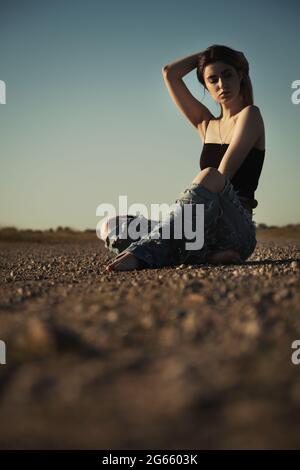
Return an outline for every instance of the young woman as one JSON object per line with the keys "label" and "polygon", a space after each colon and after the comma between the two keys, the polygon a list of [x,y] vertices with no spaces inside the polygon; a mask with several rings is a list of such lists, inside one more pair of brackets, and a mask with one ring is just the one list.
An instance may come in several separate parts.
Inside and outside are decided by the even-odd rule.
{"label": "young woman", "polygon": [[[125,228],[124,221],[121,229],[122,217],[108,220],[102,226],[102,235],[107,247],[119,255],[108,265],[107,270],[130,270],[146,268],[157,268],[185,263],[211,263],[215,264],[238,263],[246,260],[254,251],[256,244],[255,222],[252,221],[253,210],[258,204],[254,197],[254,193],[257,188],[265,156],[265,137],[264,124],[259,108],[253,104],[252,84],[249,75],[249,65],[243,53],[222,45],[213,45],[201,52],[171,63],[163,68],[163,76],[171,98],[195,128],[204,145],[200,159],[200,171],[193,180],[190,187],[181,193],[176,201],[177,204],[204,204],[204,245],[199,251],[186,251],[184,237],[180,240],[161,238],[161,223],[157,223],[153,229],[134,242],[129,237],[125,240],[111,235]],[[196,67],[197,78],[216,102],[220,104],[220,116],[216,117],[190,93],[182,78]],[[133,216],[125,216],[126,222],[131,223],[137,217]],[[174,224],[175,214],[170,211],[169,222]]]}

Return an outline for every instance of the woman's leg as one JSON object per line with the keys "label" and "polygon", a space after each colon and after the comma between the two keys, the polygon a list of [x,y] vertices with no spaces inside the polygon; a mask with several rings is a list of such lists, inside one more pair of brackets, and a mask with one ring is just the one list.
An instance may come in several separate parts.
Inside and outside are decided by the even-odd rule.
{"label": "woman's leg", "polygon": [[[101,225],[100,232],[100,237],[104,242],[106,247],[112,252],[118,255],[131,245],[133,242],[141,239],[143,235],[150,232],[158,223],[157,221],[149,220],[141,215],[120,215],[122,216],[110,217],[106,217]],[[133,239],[130,235],[130,228],[133,228],[133,224],[138,237]]]}
{"label": "woman's leg", "polygon": [[233,249],[240,254],[241,261],[245,261],[254,251],[257,243],[255,222],[252,220],[252,216],[242,204],[238,196],[238,192],[234,190],[232,183],[228,180],[224,188],[219,194],[219,200],[223,213],[222,218],[218,221],[215,233],[215,243],[213,249],[214,252],[218,252]]}
{"label": "woman's leg", "polygon": [[[114,260],[108,267],[108,269],[116,270],[139,269],[139,262],[133,258],[136,257],[151,268],[156,268],[184,263],[192,255],[193,261],[197,260],[198,263],[207,262],[208,250],[207,240],[212,239],[217,222],[222,215],[222,210],[220,206],[218,194],[224,187],[227,179],[215,169],[209,168],[201,172],[194,180],[191,187],[182,192],[176,202],[182,206],[186,204],[204,204],[204,245],[196,254],[193,250],[189,251],[185,249],[185,244],[187,240],[183,237],[180,239],[162,239],[162,224],[160,223],[154,231],[144,237],[138,242],[132,243],[128,249]],[[182,217],[182,215],[171,210],[169,220],[171,231],[174,227],[176,217]]]}

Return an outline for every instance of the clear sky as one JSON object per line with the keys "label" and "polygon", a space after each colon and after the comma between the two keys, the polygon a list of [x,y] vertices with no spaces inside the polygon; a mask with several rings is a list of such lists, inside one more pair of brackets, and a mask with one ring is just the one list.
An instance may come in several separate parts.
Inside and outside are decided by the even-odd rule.
{"label": "clear sky", "polygon": [[[261,108],[266,130],[266,156],[256,196],[259,203],[254,218],[255,222],[280,225],[300,222],[300,170],[299,146],[300,140],[300,105],[293,105],[291,83],[300,78],[300,35],[299,31],[300,3],[296,1],[193,1],[178,2],[174,0],[132,1],[70,0],[32,1],[0,0],[0,79],[7,83],[6,105],[0,105],[0,225],[44,229],[61,225],[81,229],[97,227],[96,207],[101,203],[118,204],[118,195],[127,195],[129,203],[173,203],[181,191],[187,188],[198,172],[202,143],[196,131],[172,101],[165,86],[161,72],[164,65],[177,59],[200,51],[212,44],[222,44],[243,51],[250,64],[250,75],[253,83],[255,104]],[[192,93],[217,115],[219,107],[205,96],[194,71],[184,78]]]}

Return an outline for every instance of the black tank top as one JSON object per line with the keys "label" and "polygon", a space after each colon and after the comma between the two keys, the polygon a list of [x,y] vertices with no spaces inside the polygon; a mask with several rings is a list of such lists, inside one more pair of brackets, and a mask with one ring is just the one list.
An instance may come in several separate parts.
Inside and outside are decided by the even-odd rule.
{"label": "black tank top", "polygon": [[[255,191],[257,188],[264,161],[265,154],[265,150],[261,150],[257,148],[253,147],[245,158],[243,162],[231,180],[232,185],[237,192],[242,204],[251,209],[257,207],[258,203],[254,196]],[[200,169],[202,170],[208,167],[218,168],[223,157],[229,145],[230,144],[210,143],[204,143],[200,159]]]}

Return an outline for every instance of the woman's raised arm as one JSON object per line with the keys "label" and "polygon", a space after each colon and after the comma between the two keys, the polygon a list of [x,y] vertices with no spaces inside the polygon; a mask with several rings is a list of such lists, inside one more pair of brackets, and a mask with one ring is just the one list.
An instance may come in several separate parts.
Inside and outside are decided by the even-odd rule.
{"label": "woman's raised arm", "polygon": [[199,53],[198,53],[179,59],[168,64],[163,67],[163,73],[165,74],[172,75],[172,77],[177,78],[181,78],[190,72],[197,67],[199,57]]}
{"label": "woman's raised arm", "polygon": [[209,109],[194,97],[185,84],[182,77],[197,67],[199,54],[197,53],[171,63],[163,67],[162,71],[164,80],[170,95],[173,101],[198,131],[198,126],[204,122],[214,118]]}

